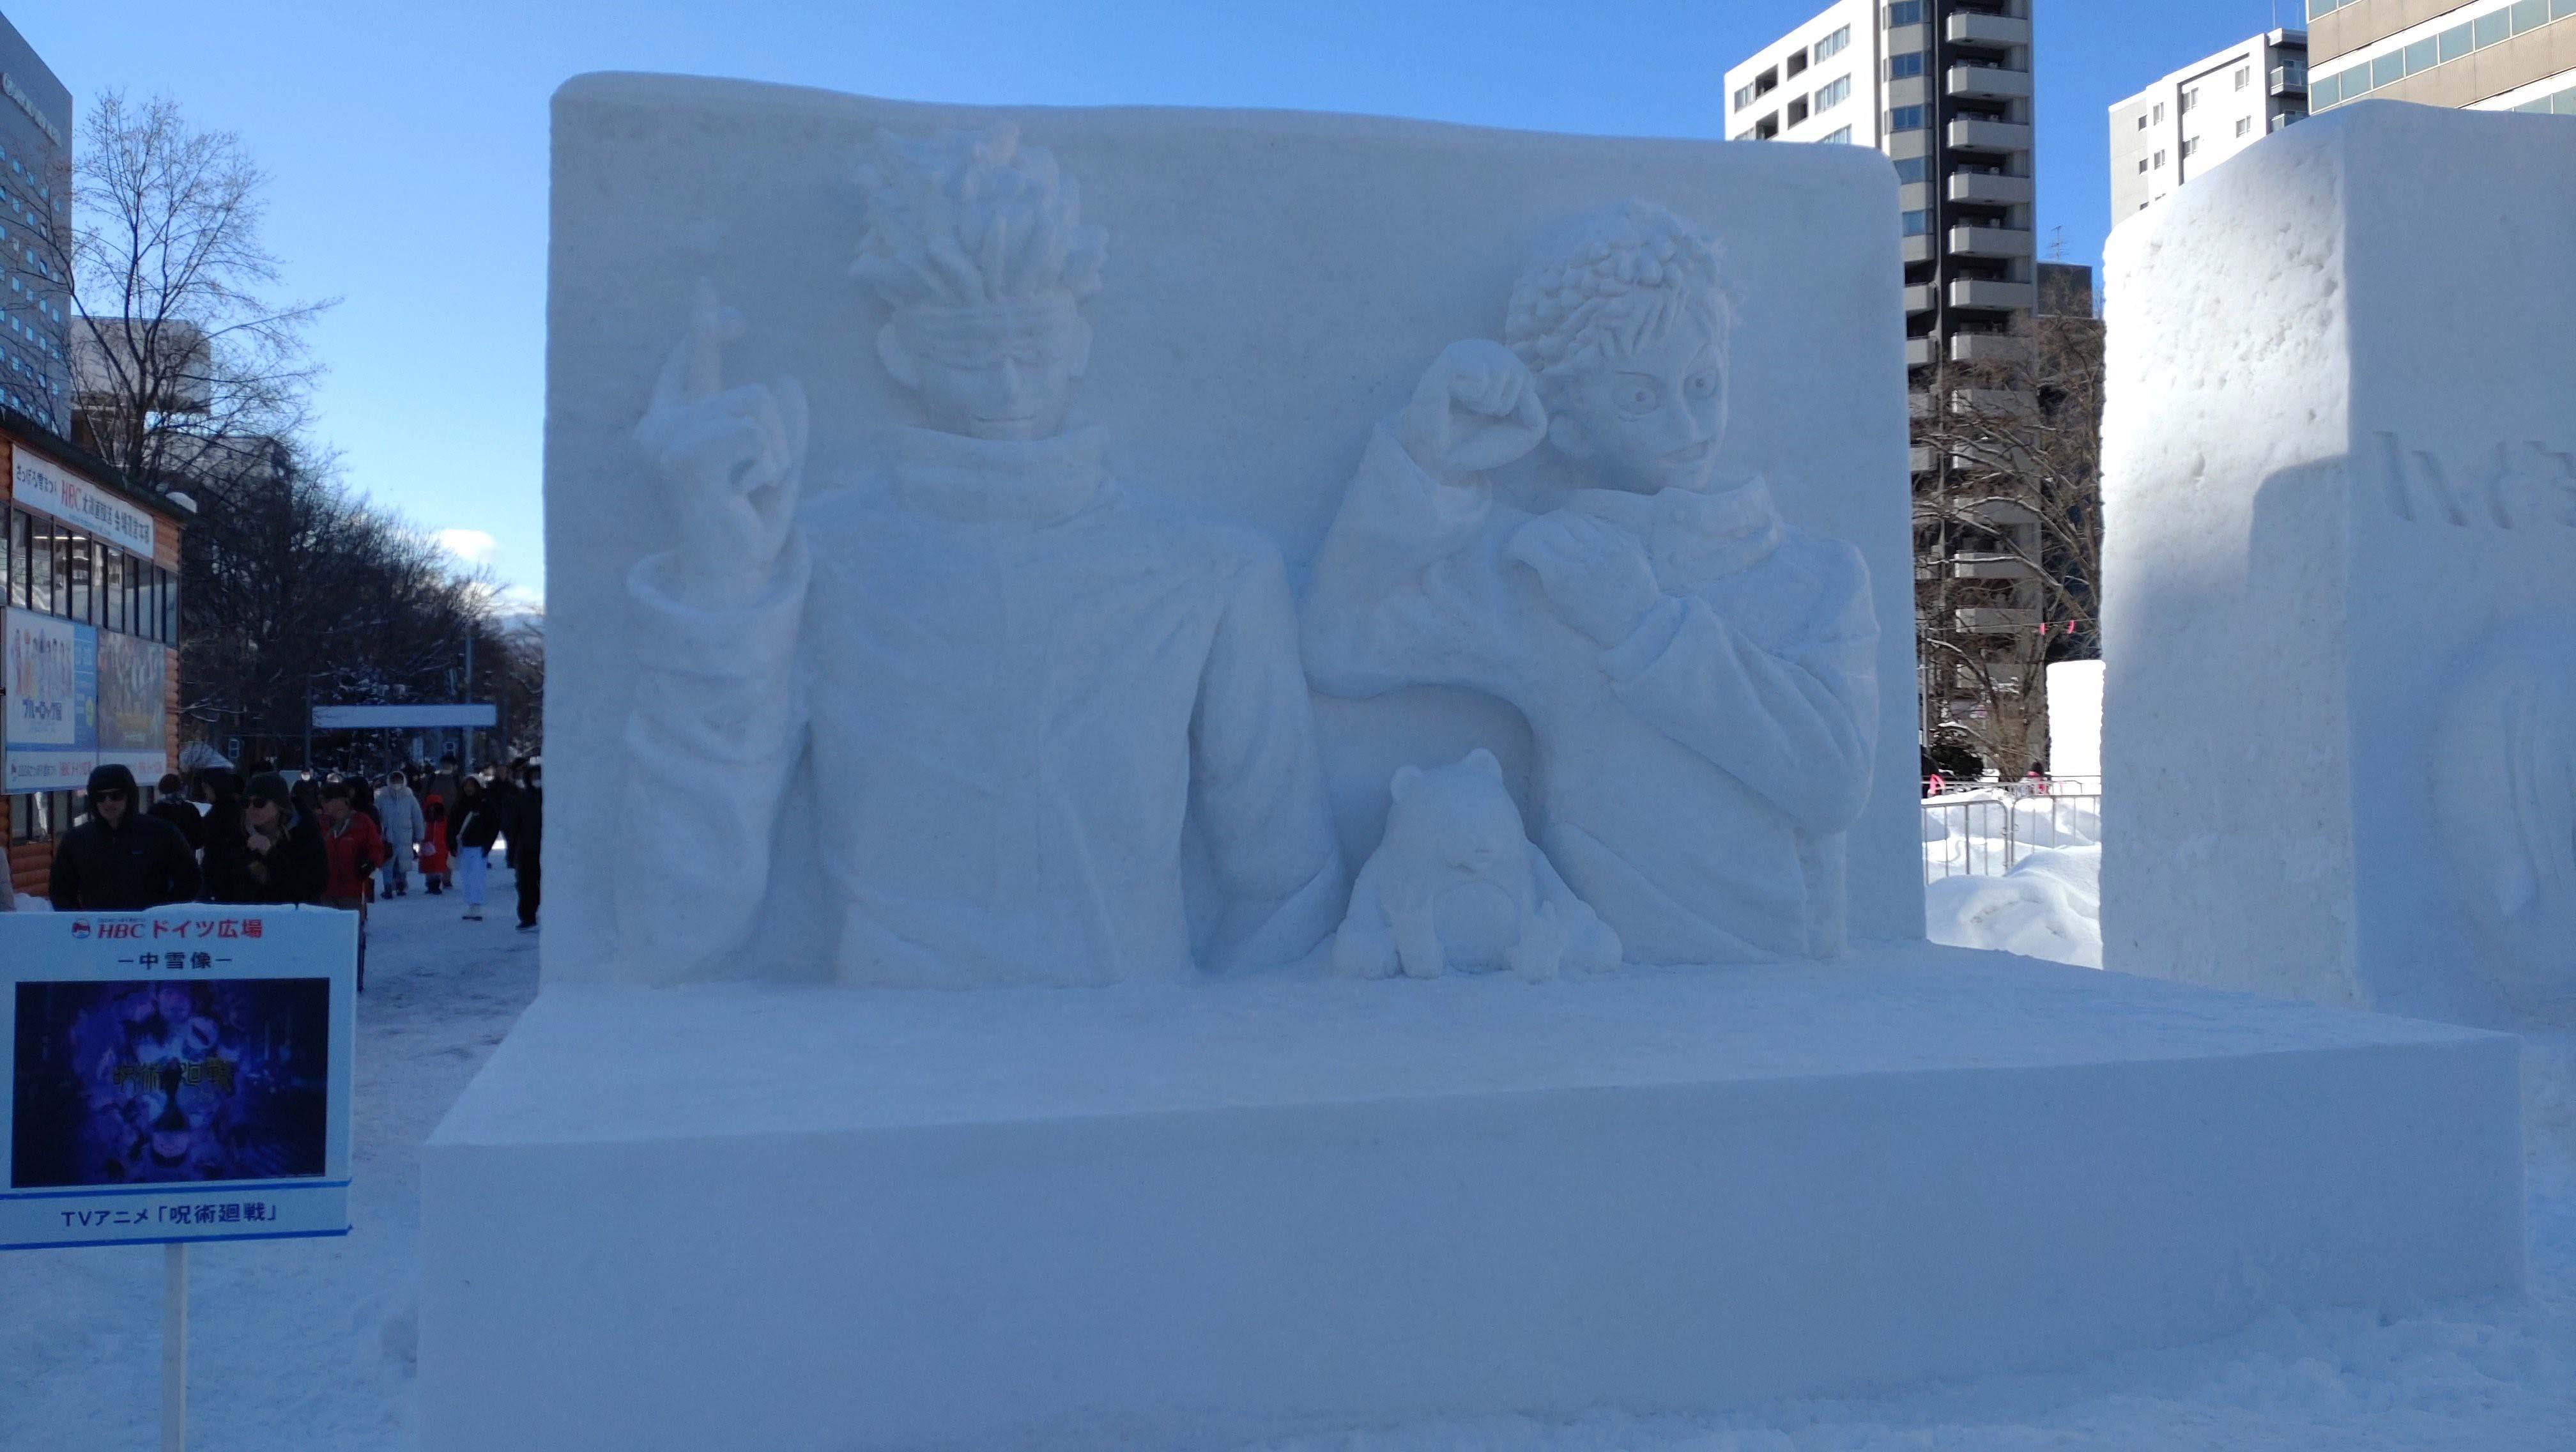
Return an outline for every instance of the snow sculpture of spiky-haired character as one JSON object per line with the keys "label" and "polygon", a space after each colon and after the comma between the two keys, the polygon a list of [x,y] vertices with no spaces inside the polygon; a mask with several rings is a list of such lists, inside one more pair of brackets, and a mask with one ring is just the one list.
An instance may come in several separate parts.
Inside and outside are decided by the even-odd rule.
{"label": "snow sculpture of spiky-haired character", "polygon": [[[1705,963],[1832,955],[1843,941],[1843,837],[1869,793],[1876,730],[1875,627],[1865,567],[1855,549],[1784,527],[1761,480],[1721,481],[1733,318],[1717,245],[1667,208],[1631,199],[1578,217],[1533,255],[1510,299],[1503,340],[1453,343],[1427,371],[1409,405],[1378,428],[1315,564],[1305,617],[1306,660],[1320,690],[1365,696],[1419,683],[1473,687],[1520,707],[1539,750],[1539,841],[1570,886],[1617,933],[1631,962]],[[1485,475],[1527,459],[1531,486],[1551,507],[1537,514],[1496,501]]]}
{"label": "snow sculpture of spiky-haired character", "polygon": [[[888,307],[875,352],[921,416],[839,488],[800,501],[804,405],[792,383],[723,389],[720,350],[738,329],[702,285],[692,336],[674,352],[639,434],[682,521],[680,548],[642,563],[629,582],[646,631],[638,703],[628,722],[630,862],[618,885],[624,949],[645,975],[669,982],[732,973],[771,886],[772,836],[783,799],[820,801],[820,863],[839,916],[835,965],[842,982],[887,987],[1101,982],[1294,961],[1317,948],[1335,926],[1344,878],[1327,811],[1284,571],[1267,541],[1149,512],[1125,498],[1106,470],[1103,429],[1067,425],[1092,338],[1078,303],[1099,291],[1107,233],[1081,220],[1078,188],[1047,153],[1000,125],[915,139],[881,132],[860,173],[869,223],[851,272]],[[1182,899],[1184,820],[1195,820],[1224,900],[1200,943]]]}

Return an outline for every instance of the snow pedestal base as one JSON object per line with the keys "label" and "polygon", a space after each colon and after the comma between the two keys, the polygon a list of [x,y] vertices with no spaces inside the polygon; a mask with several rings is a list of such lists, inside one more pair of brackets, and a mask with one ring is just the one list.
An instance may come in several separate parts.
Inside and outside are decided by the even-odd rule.
{"label": "snow pedestal base", "polygon": [[1624,974],[1586,983],[1217,984],[1177,988],[885,995],[767,988],[547,991],[451,1112],[425,1153],[420,1397],[425,1448],[799,1449],[1165,1442],[1507,1410],[1681,1410],[2071,1363],[2119,1350],[2223,1335],[2272,1305],[2405,1307],[2520,1284],[2524,1248],[2516,1040],[2497,1035],[1916,945],[1863,952],[1830,967]]}

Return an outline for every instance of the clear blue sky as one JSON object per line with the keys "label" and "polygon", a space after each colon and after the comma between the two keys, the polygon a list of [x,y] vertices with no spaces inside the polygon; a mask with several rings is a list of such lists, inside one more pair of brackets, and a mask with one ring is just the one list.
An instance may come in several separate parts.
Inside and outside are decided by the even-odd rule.
{"label": "clear blue sky", "polygon": [[[351,482],[425,527],[490,534],[490,564],[506,584],[543,593],[540,481],[548,94],[569,75],[597,69],[706,73],[942,102],[1274,107],[1375,113],[1498,126],[1614,135],[1720,136],[1723,68],[1819,8],[1822,0],[1375,0],[1132,0],[1128,3],[1021,0],[530,0],[453,4],[281,3],[277,0],[0,0],[3,10],[84,106],[104,85],[175,96],[198,125],[236,130],[274,178],[268,238],[289,263],[292,292],[347,299],[315,336],[324,363],[319,438],[344,453]],[[2096,263],[2107,222],[2106,106],[2166,71],[2300,12],[2288,0],[2036,0],[2042,248],[2060,227],[2065,261]]]}

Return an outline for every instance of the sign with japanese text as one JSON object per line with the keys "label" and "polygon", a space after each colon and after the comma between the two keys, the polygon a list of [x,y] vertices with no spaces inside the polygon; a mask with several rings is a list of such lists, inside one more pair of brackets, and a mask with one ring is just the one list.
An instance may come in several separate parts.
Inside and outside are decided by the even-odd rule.
{"label": "sign with japanese text", "polygon": [[96,632],[96,707],[98,763],[126,765],[147,788],[169,769],[167,682],[168,651],[157,643],[114,631]]}
{"label": "sign with japanese text", "polygon": [[93,627],[13,608],[5,613],[5,656],[0,656],[7,696],[5,726],[0,726],[0,741],[5,743],[5,791],[15,793],[82,789],[97,760],[97,634]]}
{"label": "sign with japanese text", "polygon": [[115,545],[148,561],[154,558],[154,521],[148,513],[38,457],[24,447],[11,448],[13,501]]}
{"label": "sign with japanese text", "polygon": [[134,914],[42,913],[0,915],[0,1151],[0,1250],[60,1246],[342,1235],[347,1231],[357,915],[324,909],[187,905]]}

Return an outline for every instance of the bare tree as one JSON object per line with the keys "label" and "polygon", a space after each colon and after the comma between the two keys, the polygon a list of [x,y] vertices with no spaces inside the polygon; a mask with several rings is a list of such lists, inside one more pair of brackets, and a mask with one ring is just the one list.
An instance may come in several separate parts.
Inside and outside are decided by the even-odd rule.
{"label": "bare tree", "polygon": [[1918,577],[1918,633],[1929,698],[1953,707],[1933,723],[1934,742],[1972,751],[2008,778],[2040,757],[2045,733],[2045,666],[2052,661],[2099,657],[2098,594],[2102,540],[2099,427],[2103,397],[2102,324],[2093,318],[2041,314],[2030,321],[2012,358],[1946,368],[1933,383],[1930,415],[1916,420],[1915,444],[1930,451],[1935,467],[1917,488],[1914,506],[1919,558],[1938,562]]}
{"label": "bare tree", "polygon": [[279,299],[280,265],[260,236],[267,179],[232,132],[192,130],[175,102],[161,97],[137,106],[113,89],[103,92],[85,115],[71,178],[72,207],[49,224],[35,267],[69,279],[77,441],[140,484],[221,495],[240,473],[265,466],[266,441],[290,437],[303,422],[317,368],[305,345],[306,329],[331,303]]}

